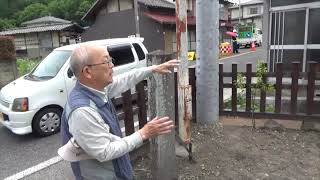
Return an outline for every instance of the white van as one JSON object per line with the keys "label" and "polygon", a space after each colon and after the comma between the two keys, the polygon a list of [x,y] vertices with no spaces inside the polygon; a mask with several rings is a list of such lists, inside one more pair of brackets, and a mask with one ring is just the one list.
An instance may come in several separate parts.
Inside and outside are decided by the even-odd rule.
{"label": "white van", "polygon": [[45,58],[28,74],[17,79],[3,87],[0,92],[0,122],[14,133],[21,135],[30,133],[34,133],[40,136],[46,136],[51,135],[59,131],[60,127],[60,122],[61,116],[68,94],[75,84],[76,79],[69,67],[69,58],[73,49],[81,45],[93,45],[102,46],[108,49],[110,56],[115,59],[114,75],[123,73],[135,68],[146,66],[146,58],[147,50],[143,44],[143,38],[120,38],[118,39],[112,39],[93,41],[61,47],[57,48],[53,51]]}
{"label": "white van", "polygon": [[261,45],[262,47],[262,33],[261,29],[250,26],[239,27],[239,32],[238,43],[240,47],[251,47],[251,43],[254,42],[256,46],[260,47]]}

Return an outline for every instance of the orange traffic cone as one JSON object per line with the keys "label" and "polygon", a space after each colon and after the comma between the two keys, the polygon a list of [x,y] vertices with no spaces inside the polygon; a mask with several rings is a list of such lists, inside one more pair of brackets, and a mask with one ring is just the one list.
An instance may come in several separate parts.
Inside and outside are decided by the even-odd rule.
{"label": "orange traffic cone", "polygon": [[251,51],[256,51],[255,43],[253,41],[251,44]]}

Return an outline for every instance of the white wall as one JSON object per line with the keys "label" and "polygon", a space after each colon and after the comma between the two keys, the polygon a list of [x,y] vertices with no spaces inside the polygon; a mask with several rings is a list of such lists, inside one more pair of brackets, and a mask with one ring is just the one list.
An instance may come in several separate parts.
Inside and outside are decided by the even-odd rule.
{"label": "white wall", "polygon": [[[252,6],[245,6],[243,9],[243,18],[247,18],[253,15],[260,15],[258,14],[262,15],[263,13],[263,9],[262,5],[256,5]],[[250,8],[257,8],[258,10],[257,14],[250,14]]]}

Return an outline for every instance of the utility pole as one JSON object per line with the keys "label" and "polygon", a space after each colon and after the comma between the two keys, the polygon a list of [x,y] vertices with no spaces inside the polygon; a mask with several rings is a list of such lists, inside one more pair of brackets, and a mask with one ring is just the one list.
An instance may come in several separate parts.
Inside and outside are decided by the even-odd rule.
{"label": "utility pole", "polygon": [[177,55],[177,59],[181,60],[181,65],[178,71],[178,102],[179,132],[179,136],[185,144],[188,144],[192,141],[190,140],[191,136],[190,122],[191,118],[191,86],[189,85],[188,72],[188,63],[187,56],[188,50],[187,46],[188,42],[187,37],[187,0],[176,0],[176,29]]}
{"label": "utility pole", "polygon": [[239,1],[238,7],[239,6],[238,12],[239,10],[238,24],[238,30],[239,32],[239,28],[241,24],[241,13],[240,0]]}
{"label": "utility pole", "polygon": [[196,72],[197,76],[196,81],[197,90],[196,94],[197,106],[197,122],[204,124],[212,124],[218,121],[219,117],[219,93],[218,89],[219,83],[218,77],[219,77],[218,71],[219,51],[219,0],[196,0],[196,27],[197,51]]}
{"label": "utility pole", "polygon": [[139,16],[138,7],[138,3],[137,1],[139,0],[134,0],[134,13],[135,23],[136,33],[136,37],[140,37],[139,20]]}

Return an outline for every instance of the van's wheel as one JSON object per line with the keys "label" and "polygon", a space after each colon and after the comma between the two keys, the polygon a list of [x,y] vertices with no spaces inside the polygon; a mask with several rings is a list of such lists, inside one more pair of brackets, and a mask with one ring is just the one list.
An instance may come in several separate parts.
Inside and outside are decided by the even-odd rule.
{"label": "van's wheel", "polygon": [[56,108],[51,108],[46,108],[38,112],[34,117],[32,123],[32,128],[34,133],[39,136],[43,136],[41,137],[52,135],[58,132],[59,132],[60,128],[61,122],[62,109]]}

